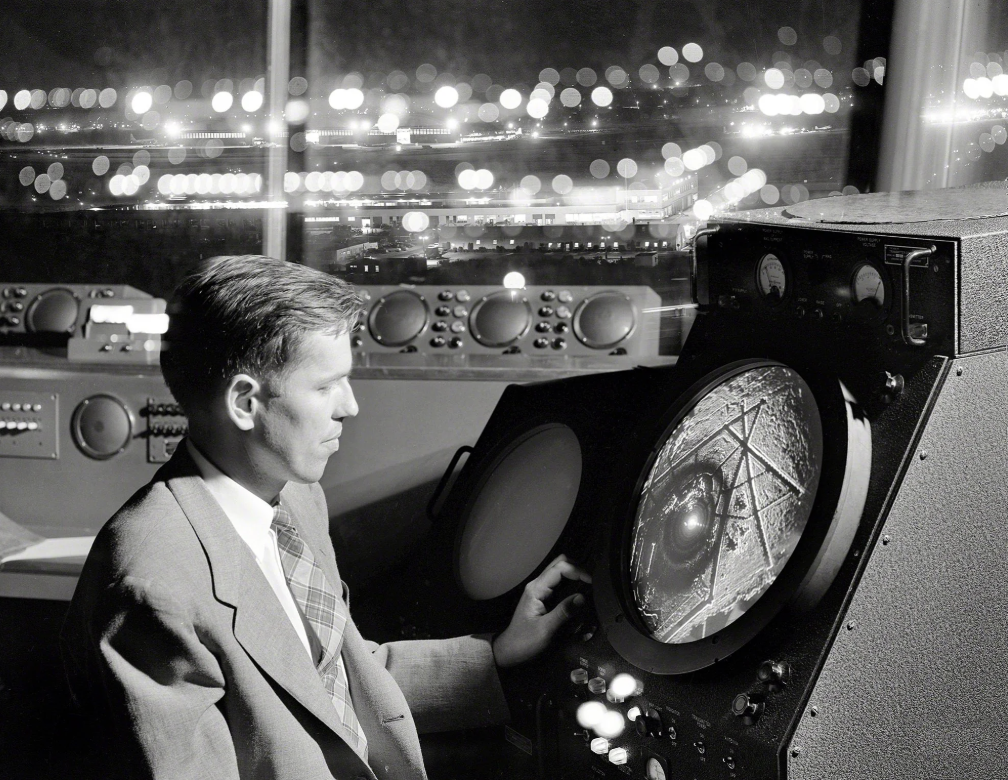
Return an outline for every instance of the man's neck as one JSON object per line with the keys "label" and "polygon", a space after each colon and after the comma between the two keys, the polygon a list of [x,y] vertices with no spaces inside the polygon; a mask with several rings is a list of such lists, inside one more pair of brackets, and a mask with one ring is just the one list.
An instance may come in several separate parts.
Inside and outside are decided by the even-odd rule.
{"label": "man's neck", "polygon": [[267,503],[274,503],[285,483],[280,483],[257,469],[242,447],[236,444],[228,444],[190,434],[191,443],[205,459],[222,473]]}

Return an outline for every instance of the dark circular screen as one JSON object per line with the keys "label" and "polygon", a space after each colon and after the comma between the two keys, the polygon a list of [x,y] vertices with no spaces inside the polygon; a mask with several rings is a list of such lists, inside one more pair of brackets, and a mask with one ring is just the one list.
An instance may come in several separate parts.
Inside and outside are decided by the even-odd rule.
{"label": "dark circular screen", "polygon": [[429,313],[424,299],[416,293],[408,290],[400,290],[388,294],[375,303],[368,318],[369,329],[376,342],[388,346],[403,346],[421,334],[429,321]]}
{"label": "dark circular screen", "polygon": [[78,313],[78,301],[69,290],[57,289],[41,293],[30,305],[26,314],[26,327],[29,332],[42,333],[66,333],[72,331],[76,324]]}
{"label": "dark circular screen", "polygon": [[767,591],[791,557],[808,521],[822,470],[823,444],[822,421],[810,388],[798,373],[780,364],[750,369],[734,375],[709,390],[674,427],[661,446],[643,486],[632,531],[629,566],[631,591],[639,616],[653,639],[668,644],[688,643],[711,636],[736,620]]}
{"label": "dark circular screen", "polygon": [[525,296],[513,291],[493,293],[476,304],[471,315],[470,329],[475,339],[484,346],[493,347],[507,346],[528,333],[532,323],[532,310]]}
{"label": "dark circular screen", "polygon": [[635,324],[635,314],[633,304],[624,294],[612,291],[595,294],[584,301],[574,313],[573,327],[578,339],[587,346],[601,349],[615,346],[632,332]]}
{"label": "dark circular screen", "polygon": [[565,528],[578,495],[582,468],[581,449],[576,434],[566,425],[552,424],[535,429],[512,443],[492,467],[465,518],[458,549],[458,574],[463,589],[472,599],[485,600],[502,595],[518,585],[545,559]]}

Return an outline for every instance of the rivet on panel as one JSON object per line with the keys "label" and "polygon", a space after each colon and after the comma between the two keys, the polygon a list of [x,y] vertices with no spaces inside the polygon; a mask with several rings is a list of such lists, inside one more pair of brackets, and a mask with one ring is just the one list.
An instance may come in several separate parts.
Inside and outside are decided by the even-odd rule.
{"label": "rivet on panel", "polygon": [[792,758],[796,758],[800,755],[801,751],[801,749],[797,747],[793,748],[790,753]]}
{"label": "rivet on panel", "polygon": [[884,535],[882,538],[882,544],[884,545],[888,545],[890,541],[890,539],[889,535]]}
{"label": "rivet on panel", "polygon": [[846,627],[848,631],[852,631],[856,625],[855,621],[852,620],[848,622]]}
{"label": "rivet on panel", "polygon": [[929,454],[925,451],[921,451],[919,455],[920,460],[926,460]]}
{"label": "rivet on panel", "polygon": [[963,368],[962,367],[958,367],[956,370],[956,375],[958,376],[962,376],[963,372]]}
{"label": "rivet on panel", "polygon": [[818,715],[818,711],[817,707],[813,706],[810,709],[810,713],[811,717],[815,717]]}

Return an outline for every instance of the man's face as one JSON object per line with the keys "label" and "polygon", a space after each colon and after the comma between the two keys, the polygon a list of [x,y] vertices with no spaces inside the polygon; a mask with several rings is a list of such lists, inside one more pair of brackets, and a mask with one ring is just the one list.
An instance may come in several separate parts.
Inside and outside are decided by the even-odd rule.
{"label": "man's face", "polygon": [[337,336],[316,332],[306,334],[292,365],[262,394],[263,404],[258,426],[264,451],[263,465],[273,478],[310,484],[319,480],[331,455],[337,450],[343,419],[357,415],[358,409],[349,381],[352,359],[348,333]]}

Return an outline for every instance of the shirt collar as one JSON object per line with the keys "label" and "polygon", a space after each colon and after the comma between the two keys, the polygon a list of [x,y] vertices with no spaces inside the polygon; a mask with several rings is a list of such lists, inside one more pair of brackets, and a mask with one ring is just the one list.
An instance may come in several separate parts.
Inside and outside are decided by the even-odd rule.
{"label": "shirt collar", "polygon": [[244,541],[255,552],[263,549],[263,543],[269,531],[274,515],[274,508],[223,472],[209,461],[187,437],[186,442],[188,452],[197,466],[207,488]]}

